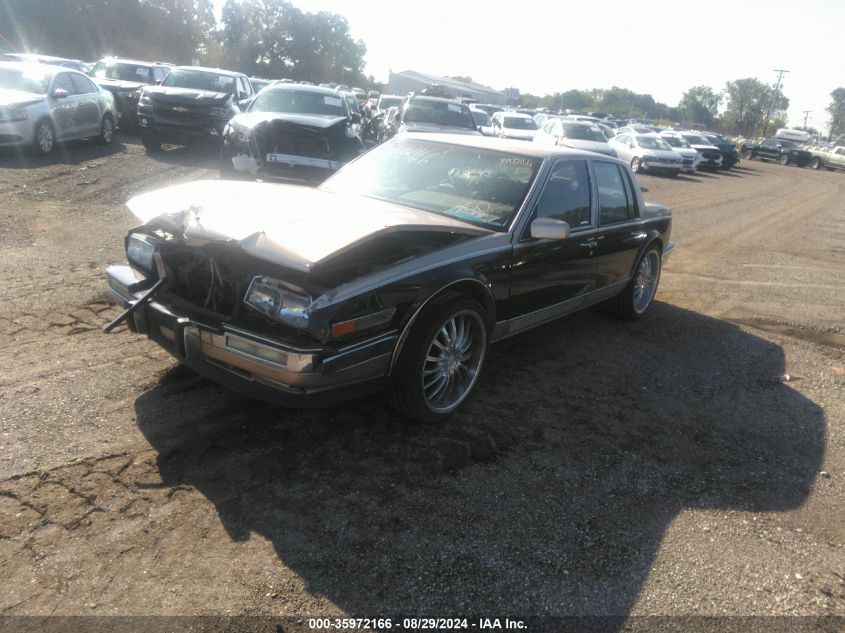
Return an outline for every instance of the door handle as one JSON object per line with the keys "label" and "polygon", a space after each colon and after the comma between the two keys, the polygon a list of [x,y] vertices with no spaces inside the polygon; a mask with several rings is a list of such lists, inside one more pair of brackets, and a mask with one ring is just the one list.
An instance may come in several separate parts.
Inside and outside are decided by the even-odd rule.
{"label": "door handle", "polygon": [[636,231],[630,233],[628,237],[625,241],[639,241],[647,237],[647,233],[640,231]]}
{"label": "door handle", "polygon": [[594,248],[598,245],[598,241],[594,238],[591,238],[586,241],[579,244],[580,246],[588,248]]}

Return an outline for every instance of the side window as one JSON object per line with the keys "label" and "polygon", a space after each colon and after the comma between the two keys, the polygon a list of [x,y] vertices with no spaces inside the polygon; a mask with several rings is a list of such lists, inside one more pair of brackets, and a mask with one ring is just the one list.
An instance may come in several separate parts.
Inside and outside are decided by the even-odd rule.
{"label": "side window", "polygon": [[546,122],[542,129],[543,129],[544,132],[548,134],[552,134],[552,129],[553,131],[555,121],[553,120],[549,120],[551,121]]}
{"label": "side window", "polygon": [[835,153],[838,155],[845,155],[845,148],[839,148],[835,150]]}
{"label": "side window", "polygon": [[552,133],[554,136],[559,137],[562,135],[563,131],[563,127],[560,121],[558,120],[559,121],[555,121],[553,126]]}
{"label": "side window", "polygon": [[631,185],[621,166],[611,163],[596,161],[594,166],[599,199],[599,209],[600,225],[606,225],[626,221],[636,218],[635,204]]}
{"label": "side window", "polygon": [[92,82],[82,75],[81,74],[71,73],[70,77],[77,94],[86,94],[97,93],[98,91]]}
{"label": "side window", "polygon": [[248,97],[252,94],[251,85],[248,80],[244,76],[238,77],[239,87],[242,97]]}
{"label": "side window", "polygon": [[567,222],[573,230],[591,225],[591,203],[590,180],[586,160],[562,160],[557,162],[544,187],[536,207],[536,217],[546,217]]}
{"label": "side window", "polygon": [[65,90],[69,95],[73,95],[77,93],[75,88],[70,78],[70,73],[60,73],[54,78],[52,90],[61,89]]}
{"label": "side window", "polygon": [[167,73],[165,68],[159,67],[153,67],[153,77],[154,81],[158,82],[163,80]]}

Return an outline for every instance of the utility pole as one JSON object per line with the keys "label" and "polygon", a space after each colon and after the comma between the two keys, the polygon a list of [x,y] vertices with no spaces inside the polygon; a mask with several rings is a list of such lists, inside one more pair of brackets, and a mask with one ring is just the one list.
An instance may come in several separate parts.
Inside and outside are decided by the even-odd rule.
{"label": "utility pole", "polygon": [[804,115],[804,122],[803,126],[805,129],[805,131],[807,127],[808,115],[814,111],[802,111]]}
{"label": "utility pole", "polygon": [[784,74],[790,72],[789,70],[781,69],[774,69],[774,71],[778,73],[778,77],[767,112],[763,130],[764,135],[766,135],[767,130],[773,107],[781,86],[781,81]]}

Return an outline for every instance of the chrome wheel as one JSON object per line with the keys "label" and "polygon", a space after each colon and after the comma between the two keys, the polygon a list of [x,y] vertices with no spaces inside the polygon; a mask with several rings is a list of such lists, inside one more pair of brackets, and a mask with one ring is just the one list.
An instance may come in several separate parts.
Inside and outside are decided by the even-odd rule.
{"label": "chrome wheel", "polygon": [[655,294],[659,279],[660,269],[660,254],[655,250],[650,250],[643,258],[638,266],[634,281],[633,294],[633,305],[634,311],[638,314],[642,314],[648,308],[652,301]]}
{"label": "chrome wheel", "polygon": [[631,166],[633,172],[636,173],[640,172],[642,168],[642,164],[640,159],[636,157],[632,159]]}
{"label": "chrome wheel", "polygon": [[36,132],[36,145],[41,154],[48,154],[52,151],[54,144],[54,133],[51,125],[45,121],[38,124]]}
{"label": "chrome wheel", "polygon": [[423,363],[422,378],[423,397],[427,406],[436,413],[447,413],[459,406],[471,391],[477,379],[485,355],[486,345],[486,331],[485,326],[478,314],[470,310],[464,310],[451,315],[439,328],[430,343]]}

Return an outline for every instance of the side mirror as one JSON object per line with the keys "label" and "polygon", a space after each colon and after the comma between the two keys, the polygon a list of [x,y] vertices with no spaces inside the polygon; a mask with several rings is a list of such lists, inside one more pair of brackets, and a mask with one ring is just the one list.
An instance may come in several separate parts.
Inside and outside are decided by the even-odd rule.
{"label": "side mirror", "polygon": [[162,79],[155,80],[155,85],[161,85],[162,81]]}
{"label": "side mirror", "polygon": [[60,88],[55,88],[52,93],[52,97],[55,99],[61,99],[66,98],[70,95],[67,90]]}
{"label": "side mirror", "polygon": [[350,120],[353,124],[357,124],[361,123],[361,115],[354,112],[350,114]]}
{"label": "side mirror", "polygon": [[530,234],[532,238],[539,239],[547,239],[560,240],[570,238],[570,227],[568,223],[564,221],[551,218],[538,218],[533,220],[530,226]]}

